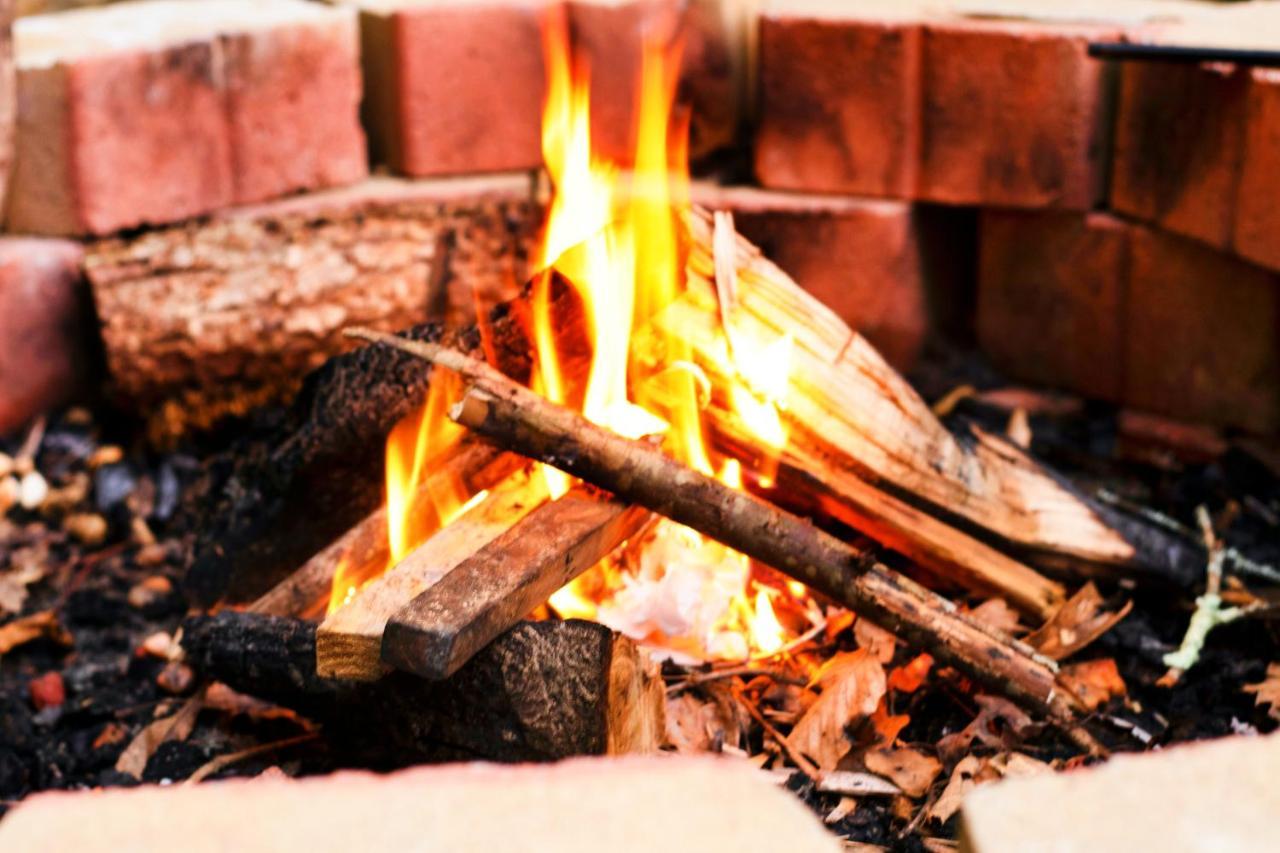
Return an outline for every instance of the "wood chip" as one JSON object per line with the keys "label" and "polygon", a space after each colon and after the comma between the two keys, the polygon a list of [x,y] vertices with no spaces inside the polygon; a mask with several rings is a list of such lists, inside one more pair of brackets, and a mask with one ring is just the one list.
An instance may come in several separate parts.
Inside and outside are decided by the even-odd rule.
{"label": "wood chip", "polygon": [[873,773],[850,771],[833,771],[822,774],[817,784],[817,789],[822,792],[853,796],[896,796],[902,791],[891,781]]}

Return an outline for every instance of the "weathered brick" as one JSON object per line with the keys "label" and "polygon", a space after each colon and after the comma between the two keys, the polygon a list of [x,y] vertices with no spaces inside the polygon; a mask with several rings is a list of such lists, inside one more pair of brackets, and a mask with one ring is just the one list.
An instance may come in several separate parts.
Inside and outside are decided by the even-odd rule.
{"label": "weathered brick", "polygon": [[1123,66],[1115,123],[1111,204],[1115,210],[1220,248],[1230,247],[1241,165],[1249,75],[1230,66],[1203,66],[1162,63],[1129,62]]}
{"label": "weathered brick", "polygon": [[191,5],[173,0],[151,0],[21,19],[15,27],[19,75],[17,157],[7,221],[10,230],[49,234],[101,234],[138,225],[165,223],[211,211],[235,202],[359,177],[363,173],[361,136],[355,120],[359,87],[353,43],[328,38],[352,13],[293,0],[208,0],[195,15]]}
{"label": "weathered brick", "polygon": [[980,346],[1000,370],[1020,380],[1064,388],[1096,398],[1119,401],[1123,392],[1124,284],[1130,226],[1107,215],[1047,212],[987,211],[981,217],[976,329]]}
{"label": "weathered brick", "polygon": [[1087,56],[1087,41],[1117,37],[1115,27],[1023,21],[930,21],[923,29],[923,101],[918,198],[942,203],[1033,208],[1089,209],[1100,196],[1102,183],[1104,64]]}
{"label": "weathered brick", "polygon": [[861,333],[895,366],[906,371],[913,365],[934,325],[933,313],[937,292],[950,289],[949,284],[933,280],[927,275],[926,249],[915,210],[908,202],[773,192],[744,187],[726,188],[698,185],[693,192],[694,201],[713,209],[727,209],[734,213],[736,228],[800,284]]}
{"label": "weathered brick", "polygon": [[0,238],[0,435],[11,433],[43,411],[68,401],[81,388],[83,380],[91,372],[92,330],[88,296],[81,277],[82,248],[77,243],[61,240],[8,237]]}
{"label": "weathered brick", "polygon": [[269,199],[302,189],[314,189],[352,183],[365,177],[368,171],[364,133],[358,120],[361,91],[358,26],[354,14],[327,14],[226,35],[223,41],[235,202],[246,203]]}
{"label": "weathered brick", "polygon": [[1127,301],[1124,399],[1129,405],[1177,417],[1267,432],[1280,428],[1280,279],[1274,274],[1194,242],[1145,228],[1134,228],[1132,235]]}
{"label": "weathered brick", "polygon": [[1234,225],[1234,247],[1244,257],[1272,269],[1280,269],[1280,206],[1276,203],[1280,195],[1280,71],[1273,69],[1255,69],[1252,74],[1244,146],[1244,153]]}
{"label": "weathered brick", "polygon": [[857,17],[846,17],[812,3],[793,5],[777,1],[766,8],[759,23],[759,69],[760,113],[755,148],[755,169],[758,180],[769,188],[911,198],[915,191],[918,159],[918,126],[920,91],[920,28],[908,5],[881,4],[860,7]]}

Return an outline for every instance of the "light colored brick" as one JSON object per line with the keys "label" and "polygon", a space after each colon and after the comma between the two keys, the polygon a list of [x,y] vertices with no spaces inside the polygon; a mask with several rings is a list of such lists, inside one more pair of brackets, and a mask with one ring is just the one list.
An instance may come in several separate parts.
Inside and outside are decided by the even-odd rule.
{"label": "light colored brick", "polygon": [[38,414],[70,400],[91,372],[92,326],[88,295],[81,276],[82,249],[77,243],[63,240],[4,237],[0,239],[0,436],[16,431]]}
{"label": "light colored brick", "polygon": [[1117,755],[1104,765],[1076,771],[1015,778],[977,788],[964,802],[961,813],[961,850],[972,853],[1104,853],[1141,850],[1184,851],[1272,851],[1280,831],[1280,789],[1274,783],[1280,772],[1280,736],[1238,737],[1179,746],[1153,753]]}
{"label": "light colored brick", "polygon": [[1066,389],[1112,402],[1121,399],[1123,383],[1124,285],[1130,226],[1107,215],[1047,212],[987,211],[981,216],[976,321],[977,338],[984,352],[1000,370],[1017,379]]}
{"label": "light colored brick", "polygon": [[172,222],[244,200],[358,178],[364,173],[361,135],[356,122],[358,91],[354,37],[349,12],[293,0],[210,0],[196,8],[177,0],[149,0],[21,19],[15,27],[18,71],[17,160],[7,218],[10,230],[48,234],[100,234],[140,225]]}
{"label": "light colored brick", "polygon": [[385,775],[352,771],[306,779],[236,780],[202,785],[43,793],[16,806],[0,825],[0,846],[35,853],[72,850],[189,851],[196,853],[242,849],[348,853],[355,850],[413,851],[434,850],[468,853],[515,847],[533,853],[636,853],[660,849],[672,853],[731,850],[743,853],[836,853],[841,845],[793,795],[771,784],[761,772],[726,758],[582,758],[551,765],[459,764],[416,768]]}

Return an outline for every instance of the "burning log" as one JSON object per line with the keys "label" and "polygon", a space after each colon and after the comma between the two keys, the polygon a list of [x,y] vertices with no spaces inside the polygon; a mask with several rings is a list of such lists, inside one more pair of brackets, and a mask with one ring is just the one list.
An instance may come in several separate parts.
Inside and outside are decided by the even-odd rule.
{"label": "burning log", "polygon": [[1100,748],[1074,721],[1079,705],[1057,680],[1054,666],[1014,641],[961,615],[950,602],[878,563],[868,555],[752,495],[735,490],[672,459],[648,443],[623,438],[511,381],[489,365],[435,344],[407,341],[368,330],[351,330],[356,336],[388,344],[458,372],[474,384],[450,414],[458,423],[504,447],[555,467],[701,532],[812,587],[961,670],[993,690],[1020,702],[1063,726],[1079,744],[1094,752]]}
{"label": "burning log", "polygon": [[[724,307],[717,300],[715,239],[711,217],[696,209],[686,219],[689,248],[686,293],[653,322],[691,344],[714,385],[727,383],[725,358],[712,350],[724,317],[749,340],[772,341],[789,334],[794,342],[788,410],[789,446],[820,463],[823,469],[856,479],[982,541],[1045,564],[1080,574],[1111,570],[1188,585],[1198,581],[1205,556],[1198,546],[1090,500],[1013,445],[997,437],[978,432],[966,443],[950,433],[909,385],[859,336],[825,306],[801,289],[745,239],[735,240],[736,300]],[[952,554],[977,573],[984,555],[967,548]],[[879,499],[864,489],[867,500],[857,500],[865,514]],[[879,521],[894,527],[892,518]]]}
{"label": "burning log", "polygon": [[183,646],[192,664],[205,675],[222,681],[235,689],[289,707],[322,724],[331,745],[340,754],[385,768],[439,760],[546,761],[573,755],[656,751],[663,733],[663,688],[634,644],[601,625],[581,621],[521,623],[487,646],[447,680],[433,682],[399,671],[371,683],[332,681],[315,675],[316,631],[314,624],[294,619],[227,611],[214,616],[191,617],[183,626]]}
{"label": "burning log", "polygon": [[646,511],[577,486],[562,497],[537,508],[405,606],[388,623],[382,641],[382,660],[400,669],[435,679],[449,677],[489,642],[550,597],[558,589],[601,560],[641,530],[652,517]]}

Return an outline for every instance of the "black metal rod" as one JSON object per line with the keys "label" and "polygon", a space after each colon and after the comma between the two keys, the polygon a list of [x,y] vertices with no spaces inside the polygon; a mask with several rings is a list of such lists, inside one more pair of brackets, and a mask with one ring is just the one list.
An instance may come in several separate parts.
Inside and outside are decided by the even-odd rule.
{"label": "black metal rod", "polygon": [[1088,45],[1088,55],[1098,59],[1155,61],[1185,63],[1221,62],[1260,67],[1280,67],[1280,50],[1248,49],[1175,45],[1162,45],[1127,43],[1093,42]]}

